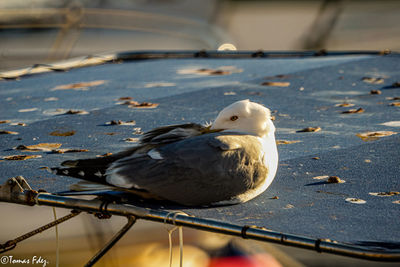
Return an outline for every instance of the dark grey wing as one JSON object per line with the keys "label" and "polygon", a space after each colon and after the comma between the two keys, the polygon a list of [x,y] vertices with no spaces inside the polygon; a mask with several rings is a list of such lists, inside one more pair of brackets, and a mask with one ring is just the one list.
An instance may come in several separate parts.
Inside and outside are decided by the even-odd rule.
{"label": "dark grey wing", "polygon": [[156,128],[147,132],[142,136],[140,140],[142,144],[162,144],[169,143],[181,140],[186,138],[203,134],[208,128],[200,124],[190,123],[185,124],[172,125]]}
{"label": "dark grey wing", "polygon": [[74,177],[98,183],[108,184],[105,178],[106,170],[116,161],[123,158],[136,157],[144,156],[146,158],[147,154],[146,153],[153,148],[194,136],[200,135],[208,131],[208,128],[199,124],[189,123],[187,124],[173,125],[156,128],[146,133],[142,136],[140,145],[107,157],[101,158],[82,159],[65,161],[61,165],[67,168],[51,168],[56,174],[61,175]]}
{"label": "dark grey wing", "polygon": [[268,172],[262,161],[261,144],[255,136],[220,133],[212,133],[186,139],[156,148],[158,156],[153,158],[148,154],[143,154],[121,159],[115,162],[108,171],[107,181],[112,184],[116,184],[122,181],[137,189],[144,190],[161,198],[185,205],[207,205],[230,199],[251,189],[262,183]]}

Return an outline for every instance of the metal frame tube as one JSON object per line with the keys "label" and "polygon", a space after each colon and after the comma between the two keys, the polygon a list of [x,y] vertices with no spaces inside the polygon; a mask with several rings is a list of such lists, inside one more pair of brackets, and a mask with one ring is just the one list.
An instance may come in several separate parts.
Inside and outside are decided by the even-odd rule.
{"label": "metal frame tube", "polygon": [[104,210],[102,201],[96,199],[92,200],[86,200],[43,193],[39,193],[36,197],[36,201],[37,205],[53,206],[57,207],[75,209],[91,212],[106,212],[110,214],[121,216],[134,216],[141,219],[177,225],[184,226],[201,230],[241,237],[260,241],[269,242],[295,247],[346,256],[357,258],[379,261],[400,261],[400,251],[383,251],[367,249],[362,247],[333,241],[324,239],[315,239],[276,232],[261,228],[250,226],[241,226],[229,223],[207,219],[205,219],[184,215],[178,212],[171,217],[172,212],[161,210],[155,210],[133,206],[128,204],[122,204],[108,203],[106,210]]}
{"label": "metal frame tube", "polygon": [[103,256],[124,236],[135,223],[137,219],[133,216],[128,216],[128,221],[118,233],[113,236],[111,240],[90,259],[85,265],[85,267],[89,267],[92,266]]}

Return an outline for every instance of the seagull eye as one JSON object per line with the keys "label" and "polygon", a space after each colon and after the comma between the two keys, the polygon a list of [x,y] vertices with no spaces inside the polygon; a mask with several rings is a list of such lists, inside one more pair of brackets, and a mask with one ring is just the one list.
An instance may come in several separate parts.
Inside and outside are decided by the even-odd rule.
{"label": "seagull eye", "polygon": [[235,116],[231,116],[230,119],[232,121],[236,121],[238,118],[238,116],[234,115]]}

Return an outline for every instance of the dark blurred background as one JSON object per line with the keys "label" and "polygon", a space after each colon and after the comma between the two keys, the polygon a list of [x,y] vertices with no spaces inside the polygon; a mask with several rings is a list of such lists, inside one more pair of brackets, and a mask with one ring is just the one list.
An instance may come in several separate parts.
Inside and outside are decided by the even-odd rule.
{"label": "dark blurred background", "polygon": [[284,1],[184,0],[122,0],[118,1],[104,0],[1,0],[0,5],[0,71],[29,66],[36,63],[48,63],[73,57],[120,51],[145,50],[198,50],[202,49],[275,50],[377,50],[390,49],[395,51],[400,49],[400,29],[399,25],[400,1],[386,0],[376,1],[332,0]]}

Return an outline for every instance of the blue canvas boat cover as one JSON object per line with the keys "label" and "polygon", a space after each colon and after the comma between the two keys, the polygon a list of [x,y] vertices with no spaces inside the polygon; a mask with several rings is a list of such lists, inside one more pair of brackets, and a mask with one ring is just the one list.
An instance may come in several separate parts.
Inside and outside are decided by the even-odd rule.
{"label": "blue canvas boat cover", "polygon": [[[0,84],[0,182],[4,183],[9,177],[23,175],[34,189],[43,189],[53,193],[68,190],[78,179],[57,176],[45,171],[46,167],[55,167],[65,160],[94,157],[116,152],[134,145],[141,133],[158,126],[190,122],[203,123],[212,121],[223,107],[238,100],[247,99],[263,104],[273,111],[280,160],[276,178],[268,190],[258,197],[244,204],[210,208],[197,208],[173,207],[194,216],[241,225],[255,225],[276,231],[314,238],[325,238],[371,247],[399,249],[400,231],[398,221],[400,217],[400,137],[399,133],[400,121],[400,58],[398,54],[361,53],[329,54],[317,57],[306,53],[285,54],[219,53],[180,53],[127,53],[117,55],[113,63],[19,77],[3,75]],[[130,101],[142,102],[142,107],[134,107]],[[162,209],[151,204],[141,203],[139,205]],[[17,155],[34,156],[33,158],[15,157]],[[342,183],[328,182],[339,178]],[[28,146],[43,144],[37,149]]]}

